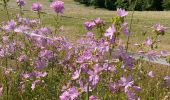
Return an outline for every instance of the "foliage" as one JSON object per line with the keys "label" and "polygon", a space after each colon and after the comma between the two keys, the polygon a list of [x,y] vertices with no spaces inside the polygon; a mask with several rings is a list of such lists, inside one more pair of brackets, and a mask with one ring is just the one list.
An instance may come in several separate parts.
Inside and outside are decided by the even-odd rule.
{"label": "foliage", "polygon": [[84,0],[87,2],[83,2],[79,0],[75,0],[75,1],[79,1],[78,2],[86,4],[95,6],[105,8],[112,10],[115,10],[117,8],[124,8],[129,10],[133,10],[135,2],[137,1],[135,8],[135,10],[143,11],[144,10],[155,10],[160,11],[164,9],[166,10],[169,9],[169,0],[163,0],[165,1],[161,0]]}
{"label": "foliage", "polygon": [[115,2],[116,8],[121,8],[128,9],[129,3],[129,1],[125,0],[118,0]]}
{"label": "foliage", "polygon": [[163,8],[165,10],[170,10],[170,0],[163,0],[163,4],[162,2]]}
{"label": "foliage", "polygon": [[110,10],[112,10],[116,9],[116,8],[115,4],[116,0],[105,0],[105,7]]}

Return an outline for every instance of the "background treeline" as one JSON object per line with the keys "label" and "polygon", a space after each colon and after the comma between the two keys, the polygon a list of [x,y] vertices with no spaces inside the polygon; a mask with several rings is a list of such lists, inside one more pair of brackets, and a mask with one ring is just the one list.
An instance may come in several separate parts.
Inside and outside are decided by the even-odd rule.
{"label": "background treeline", "polygon": [[134,0],[73,0],[79,2],[88,6],[93,6],[102,8],[106,8],[110,10],[114,10],[119,7],[124,8],[127,10],[133,10],[135,4],[136,2],[135,10],[143,11],[144,10],[162,11],[163,10],[170,10],[170,0],[136,0],[138,1]]}

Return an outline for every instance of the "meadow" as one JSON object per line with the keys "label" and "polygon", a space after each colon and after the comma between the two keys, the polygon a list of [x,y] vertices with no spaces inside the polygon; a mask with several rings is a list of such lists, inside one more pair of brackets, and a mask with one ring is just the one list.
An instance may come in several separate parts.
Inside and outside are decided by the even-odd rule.
{"label": "meadow", "polygon": [[[0,59],[1,65],[0,74],[0,86],[1,84],[0,93],[0,98],[3,100],[61,100],[127,100],[170,100],[170,67],[144,61],[141,59],[133,61],[124,50],[121,44],[126,46],[127,38],[126,34],[120,34],[123,27],[121,25],[125,20],[129,25],[125,27],[131,27],[130,33],[131,32],[128,51],[133,52],[138,52],[138,48],[133,44],[141,44],[147,54],[150,49],[159,52],[162,50],[170,51],[170,18],[169,20],[170,12],[168,11],[128,11],[128,15],[122,17],[117,15],[117,11],[111,11],[104,9],[91,7],[87,7],[71,0],[62,0],[65,8],[63,14],[57,13],[51,8],[48,6],[52,3],[45,0],[38,0],[42,5],[42,10],[41,17],[37,15],[37,11],[32,11],[31,9],[32,3],[37,2],[36,0],[25,0],[27,4],[23,6],[21,19],[26,17],[32,19],[41,19],[39,23],[38,21],[29,26],[31,31],[38,30],[42,27],[47,27],[52,30],[50,34],[40,34],[33,36],[18,34],[23,32],[10,31],[10,33],[2,28],[4,24],[7,26],[4,21],[15,19],[17,26],[26,24],[19,21],[16,15],[21,12],[15,0],[9,0],[7,8],[8,8],[9,17],[3,7],[3,0],[2,0],[0,8],[0,20],[2,29],[0,51]],[[91,21],[96,18],[100,18],[105,21],[98,24],[92,32],[94,32],[94,38],[92,34],[85,34],[90,31],[85,27],[84,22]],[[113,25],[114,23],[116,30],[121,30],[113,33],[119,34],[116,42],[112,44],[109,36],[106,34],[109,27],[114,31]],[[161,30],[153,29],[153,25],[160,24],[166,27],[165,35],[159,35],[165,33]],[[19,44],[11,52],[10,50],[2,54],[2,48],[8,48],[11,44]],[[145,40],[149,37],[156,37],[151,40],[157,42],[149,44],[151,42]],[[116,53],[110,53],[114,49],[121,49]],[[38,40],[39,38],[43,40],[45,36],[45,41]],[[10,38],[5,41],[6,37]],[[119,38],[123,40],[119,42]],[[133,21],[132,18],[132,12],[133,14]],[[91,42],[94,42],[92,46]],[[106,68],[103,66],[109,66]]]}
{"label": "meadow", "polygon": [[[71,38],[69,39],[75,40],[76,37],[77,39],[77,35],[83,34],[87,31],[81,29],[85,28],[84,27],[83,24],[85,21],[93,19],[99,17],[108,22],[111,22],[111,18],[115,16],[115,11],[109,11],[104,9],[100,9],[100,8],[95,9],[92,7],[87,7],[76,2],[73,2],[73,0],[64,0],[65,4],[65,9],[64,16],[67,16],[72,18],[63,17],[61,23],[65,28],[65,34]],[[169,27],[170,20],[169,22],[170,11],[135,11],[134,16],[133,24],[132,25],[133,29],[132,29],[134,40],[131,41],[135,41],[142,40],[141,38],[143,38],[142,33],[144,33],[147,31],[148,27],[150,27],[154,24],[158,23],[162,24],[167,27]],[[167,40],[169,40],[170,34],[169,28],[168,28],[166,32],[167,32],[166,37],[161,37],[164,39],[162,39],[164,44],[159,46],[161,48],[170,50],[170,45],[169,47],[170,41]],[[54,12],[50,11],[49,4],[51,3],[43,0],[39,0],[43,5],[44,10],[42,11],[47,12],[50,14],[54,14]],[[44,15],[43,18],[45,24],[52,26],[54,21],[53,17],[46,15]],[[33,2],[37,0],[30,0],[32,1],[27,1],[27,5],[22,9],[29,10],[30,10],[30,7]],[[27,16],[35,18],[37,17],[35,13],[31,12],[27,12],[25,16]],[[18,8],[16,4],[12,2],[15,2],[15,0],[10,0],[9,5],[11,7]],[[0,16],[1,19],[0,20],[2,21],[6,19],[8,17],[5,17],[4,12],[1,9],[1,15],[3,14],[3,16]],[[129,12],[129,14],[126,18],[129,23],[130,21],[132,12]],[[11,11],[12,15],[15,15],[16,11],[17,10],[13,9],[14,11],[15,12]]]}

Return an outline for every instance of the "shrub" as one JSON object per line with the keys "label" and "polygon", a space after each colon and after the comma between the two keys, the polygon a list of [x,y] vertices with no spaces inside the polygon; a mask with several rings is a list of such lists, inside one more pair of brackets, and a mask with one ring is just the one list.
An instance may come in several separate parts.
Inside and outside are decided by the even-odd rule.
{"label": "shrub", "polygon": [[151,7],[150,9],[153,10],[159,10],[159,11],[163,10],[162,5],[162,1],[164,0],[151,0],[151,4],[152,2]]}
{"label": "shrub", "polygon": [[116,7],[115,2],[118,0],[105,0],[105,8],[110,9],[108,10],[112,10],[116,9]]}
{"label": "shrub", "polygon": [[128,9],[129,2],[126,0],[118,0],[115,2],[116,8],[121,8]]}
{"label": "shrub", "polygon": [[75,0],[73,1],[79,2],[88,6],[90,5],[91,1],[92,0]]}
{"label": "shrub", "polygon": [[137,1],[135,8],[135,10],[141,11],[146,10],[159,10],[159,11],[164,9],[166,10],[170,9],[170,0],[75,0],[76,1],[77,1],[84,4],[88,5],[92,5],[97,7],[106,8],[110,10],[115,10],[117,8],[123,8],[131,10],[133,10],[135,3]]}
{"label": "shrub", "polygon": [[170,0],[163,0],[162,5],[163,9],[166,10],[170,10]]}
{"label": "shrub", "polygon": [[91,4],[97,7],[100,7],[105,8],[105,0],[91,0]]}

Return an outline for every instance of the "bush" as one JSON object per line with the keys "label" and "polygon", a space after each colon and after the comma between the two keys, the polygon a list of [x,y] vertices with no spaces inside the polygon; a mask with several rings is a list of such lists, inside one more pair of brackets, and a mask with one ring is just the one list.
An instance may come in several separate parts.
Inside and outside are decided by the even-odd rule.
{"label": "bush", "polygon": [[[133,3],[133,9],[135,6],[135,10],[141,11],[146,9],[144,8],[146,7],[144,7],[146,3],[144,3],[146,2],[142,0],[138,0],[137,3],[135,0]],[[136,2],[136,6],[135,3]]]}
{"label": "bush", "polygon": [[116,8],[121,8],[128,9],[129,2],[126,0],[118,0],[115,2]]}
{"label": "bush", "polygon": [[158,9],[159,11],[163,10],[162,5],[163,0],[150,0],[152,1],[151,4],[152,2],[151,7],[150,9],[153,10],[157,11]]}
{"label": "bush", "polygon": [[105,8],[105,0],[91,0],[91,4],[97,7],[100,7]]}
{"label": "bush", "polygon": [[91,1],[92,0],[75,0],[73,1],[79,2],[88,6],[90,5]]}
{"label": "bush", "polygon": [[112,10],[116,9],[116,8],[115,4],[116,0],[105,0],[105,8],[110,9],[108,10]]}
{"label": "bush", "polygon": [[166,10],[170,10],[170,0],[163,0],[162,5],[163,9]]}
{"label": "bush", "polygon": [[[135,10],[138,10],[138,11],[143,11],[143,10],[151,10],[153,4],[153,0],[146,0],[144,1],[144,0],[139,0],[136,2],[136,0],[133,0],[129,3],[129,10],[133,10],[135,6]],[[136,4],[135,4],[136,3]]]}
{"label": "bush", "polygon": [[137,0],[136,7],[135,4],[136,0],[74,0],[84,4],[88,5],[92,5],[96,7],[106,8],[110,10],[115,10],[117,8],[124,8],[129,10],[133,10],[134,8],[135,5],[135,10],[141,11],[146,10],[156,10],[160,11],[166,9],[164,10],[169,10],[170,8],[170,0]]}

